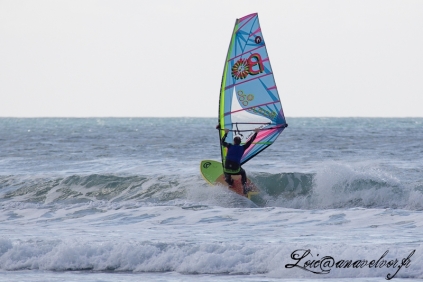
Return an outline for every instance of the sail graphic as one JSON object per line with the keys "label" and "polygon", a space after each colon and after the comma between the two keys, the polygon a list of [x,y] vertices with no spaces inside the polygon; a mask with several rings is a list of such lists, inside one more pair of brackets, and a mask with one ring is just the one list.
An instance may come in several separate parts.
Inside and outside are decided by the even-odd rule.
{"label": "sail graphic", "polygon": [[[261,129],[253,143],[245,152],[241,160],[242,165],[272,144],[287,126],[266,48],[257,13],[253,13],[236,20],[226,59],[222,79],[219,103],[219,137],[222,138],[225,133],[223,129],[230,129],[227,139],[228,143],[236,136],[240,136],[243,144],[254,134],[255,127]],[[226,156],[226,148],[221,146],[222,165]]]}

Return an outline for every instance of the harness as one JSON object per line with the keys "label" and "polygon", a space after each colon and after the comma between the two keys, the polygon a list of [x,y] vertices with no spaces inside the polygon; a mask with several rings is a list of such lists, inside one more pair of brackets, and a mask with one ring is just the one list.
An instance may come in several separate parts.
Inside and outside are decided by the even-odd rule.
{"label": "harness", "polygon": [[235,174],[240,172],[241,168],[240,164],[230,160],[225,160],[224,171],[225,172],[231,174]]}

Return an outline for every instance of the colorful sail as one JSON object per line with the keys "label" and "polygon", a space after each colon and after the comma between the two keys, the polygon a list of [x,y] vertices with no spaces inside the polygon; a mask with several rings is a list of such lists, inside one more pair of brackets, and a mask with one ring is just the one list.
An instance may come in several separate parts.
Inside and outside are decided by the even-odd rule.
{"label": "colorful sail", "polygon": [[[226,140],[231,143],[235,136],[240,136],[243,144],[254,134],[255,127],[261,129],[252,145],[246,151],[241,160],[241,164],[245,163],[269,146],[274,142],[287,125],[278,93],[260,25],[257,12],[236,20],[225,63],[222,80],[219,104],[219,135],[221,139],[225,133],[223,129],[229,129],[230,131]],[[226,148],[221,146],[222,162],[223,164],[226,156]]]}

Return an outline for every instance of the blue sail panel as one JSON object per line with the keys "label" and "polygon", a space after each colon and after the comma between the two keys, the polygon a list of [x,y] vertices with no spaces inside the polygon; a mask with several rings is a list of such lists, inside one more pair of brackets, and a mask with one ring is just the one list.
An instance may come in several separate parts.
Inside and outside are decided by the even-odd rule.
{"label": "blue sail panel", "polygon": [[[243,144],[253,135],[255,127],[261,129],[254,142],[243,155],[241,163],[245,163],[258,154],[273,143],[287,125],[275,81],[257,13],[254,13],[236,20],[226,59],[222,80],[219,107],[219,123],[221,128],[230,130],[227,140],[231,140],[236,135],[240,136]],[[222,147],[222,163],[226,155],[225,148]],[[220,130],[220,137],[224,135],[224,130]]]}

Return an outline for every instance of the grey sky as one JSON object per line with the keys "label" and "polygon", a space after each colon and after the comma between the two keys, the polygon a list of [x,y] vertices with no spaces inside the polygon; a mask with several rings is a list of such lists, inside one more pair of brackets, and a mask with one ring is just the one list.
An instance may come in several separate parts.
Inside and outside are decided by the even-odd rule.
{"label": "grey sky", "polygon": [[216,117],[223,65],[235,19],[257,11],[286,116],[369,116],[394,117],[423,116],[423,1],[337,1],[288,1],[202,0],[110,1],[75,0],[71,1],[38,1],[0,0],[0,117],[108,117],[183,116]]}

